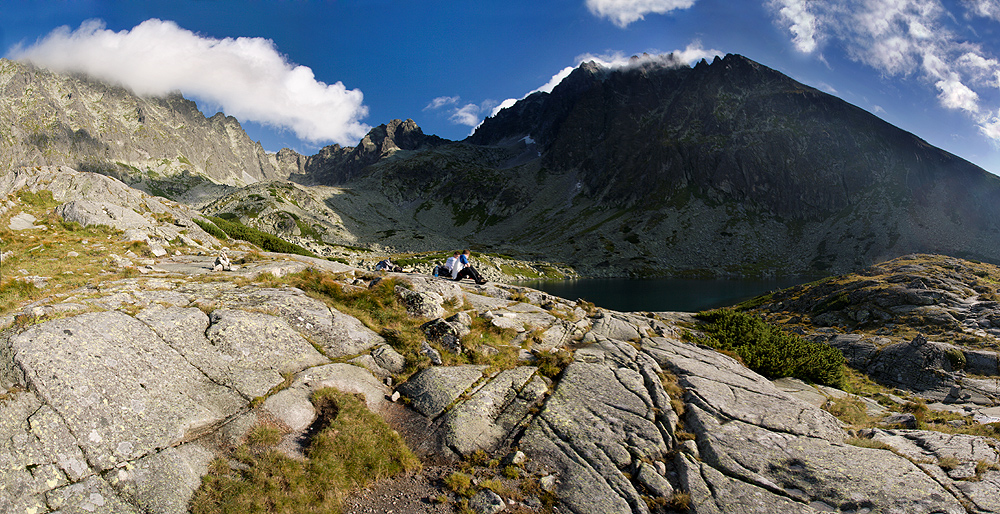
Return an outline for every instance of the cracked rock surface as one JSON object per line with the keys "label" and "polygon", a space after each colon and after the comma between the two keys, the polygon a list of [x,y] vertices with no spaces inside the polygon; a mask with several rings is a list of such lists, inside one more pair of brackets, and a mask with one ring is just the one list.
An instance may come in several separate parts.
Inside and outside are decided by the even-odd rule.
{"label": "cracked rock surface", "polygon": [[[59,316],[31,325],[9,328],[0,339],[0,378],[13,385],[0,402],[0,513],[183,513],[220,446],[235,444],[262,419],[291,431],[278,448],[296,458],[304,458],[293,440],[317,418],[308,396],[322,386],[363,394],[369,408],[391,419],[403,412],[421,432],[413,447],[436,460],[454,462],[482,451],[499,460],[523,451],[525,469],[555,496],[559,513],[669,513],[674,500],[685,494],[694,513],[795,512],[1000,513],[1000,463],[994,438],[917,430],[881,429],[848,434],[839,421],[816,405],[843,392],[783,382],[776,385],[724,354],[681,340],[683,315],[643,315],[584,309],[573,303],[527,289],[501,285],[479,286],[413,277],[412,290],[463,300],[465,311],[453,321],[467,327],[475,317],[505,320],[525,354],[520,364],[505,370],[473,365],[425,367],[398,387],[407,405],[390,402],[384,375],[407,366],[406,358],[356,320],[295,289],[222,281],[191,281],[173,272],[161,276],[123,280],[72,293],[57,304],[30,306],[29,311]],[[556,370],[541,361],[550,350],[568,357]],[[340,357],[383,370],[377,375]],[[250,276],[261,271],[250,265],[240,271]]]}

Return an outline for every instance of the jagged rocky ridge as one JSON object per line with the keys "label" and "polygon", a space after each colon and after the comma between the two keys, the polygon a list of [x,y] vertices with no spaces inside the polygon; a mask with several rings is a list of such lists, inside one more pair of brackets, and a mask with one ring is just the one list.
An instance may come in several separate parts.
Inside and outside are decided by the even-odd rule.
{"label": "jagged rocky ridge", "polygon": [[34,165],[58,165],[110,175],[160,194],[182,194],[204,182],[238,186],[288,177],[279,173],[275,162],[258,143],[251,141],[235,118],[218,113],[206,119],[194,103],[177,94],[161,98],[139,96],[124,88],[77,75],[61,75],[23,63],[0,58],[0,163],[6,168]]}
{"label": "jagged rocky ridge", "polygon": [[[878,119],[865,111],[737,54],[690,67],[666,58],[645,57],[620,70],[585,62],[549,93],[535,93],[488,119],[464,142],[434,145],[375,162],[359,172],[355,165],[311,175],[302,167],[296,178],[365,191],[379,191],[401,216],[393,216],[402,230],[433,232],[452,224],[451,234],[485,248],[503,248],[567,262],[592,275],[724,274],[822,274],[854,270],[905,253],[923,250],[995,261],[1000,178]],[[390,242],[410,249],[415,243],[399,236]]]}
{"label": "jagged rocky ridge", "polygon": [[[365,288],[371,283],[369,273],[324,260],[274,255],[220,275],[211,271],[214,254],[202,255],[208,247],[166,242],[175,255],[158,257],[142,276],[61,293],[6,315],[0,345],[0,377],[7,392],[0,402],[0,506],[6,512],[182,512],[218,448],[239,441],[260,419],[277,420],[292,439],[316,417],[308,393],[326,385],[364,394],[370,407],[393,421],[405,420],[410,443],[427,458],[449,460],[483,450],[499,458],[518,448],[528,456],[524,467],[557,495],[560,512],[626,513],[669,512],[668,500],[685,492],[692,512],[804,512],[847,511],[937,513],[998,512],[999,459],[993,438],[918,430],[877,429],[865,435],[896,450],[858,447],[831,414],[789,393],[725,355],[682,340],[688,316],[667,313],[631,314],[592,308],[523,287],[462,284],[420,275],[396,275],[410,287],[397,290],[414,315],[432,321],[444,315],[444,305],[460,305],[458,315],[435,321],[459,332],[476,318],[521,334],[512,341],[536,351],[572,351],[570,363],[551,380],[540,373],[528,355],[518,367],[496,372],[477,366],[428,366],[398,388],[410,401],[408,407],[385,400],[390,391],[379,378],[401,369],[400,355],[363,324],[294,288],[256,279],[313,268],[338,276],[344,288]],[[23,185],[38,188],[58,172],[75,178],[50,184],[63,201],[79,200],[81,183],[99,184],[106,191],[129,191],[121,182],[91,174],[29,169],[3,182],[6,194]],[[150,225],[133,227],[129,237],[157,235],[189,210],[170,203],[171,221],[146,211],[158,201],[135,191],[119,206]],[[2,221],[15,218],[24,205],[9,195]],[[275,390],[284,373],[293,376],[286,387]],[[813,397],[842,392],[812,389]],[[463,347],[443,344],[440,351],[457,351]],[[354,357],[350,363],[333,363],[339,357]]]}
{"label": "jagged rocky ridge", "polygon": [[217,115],[207,119],[182,97],[145,98],[81,77],[62,76],[3,60],[0,93],[10,127],[0,142],[0,155],[8,164],[62,165],[108,173],[147,191],[202,206],[231,193],[226,208],[245,223],[283,233],[294,210],[272,201],[270,219],[254,219],[260,187],[245,191],[220,186],[289,179],[311,188],[313,197],[340,218],[319,215],[317,243],[365,246],[400,251],[423,251],[459,246],[567,263],[590,276],[825,274],[850,271],[909,252],[934,252],[993,261],[998,235],[1000,184],[997,177],[884,122],[862,110],[736,54],[690,67],[667,57],[640,56],[631,66],[607,70],[593,63],[583,64],[549,93],[535,93],[487,120],[464,142],[452,142],[424,134],[410,119],[377,126],[355,147],[330,146],[309,157],[286,149],[270,156],[246,137],[236,120]]}

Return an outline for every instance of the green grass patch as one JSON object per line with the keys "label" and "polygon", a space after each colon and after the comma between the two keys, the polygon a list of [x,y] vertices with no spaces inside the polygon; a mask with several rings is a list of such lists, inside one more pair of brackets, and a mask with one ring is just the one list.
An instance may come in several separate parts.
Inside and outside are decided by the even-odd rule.
{"label": "green grass patch", "polygon": [[338,513],[343,500],[351,489],[363,487],[376,480],[419,468],[421,463],[408,448],[402,438],[379,417],[368,410],[363,400],[354,395],[327,388],[314,392],[312,400],[320,415],[312,427],[319,428],[306,447],[306,461],[293,460],[270,447],[278,440],[274,429],[254,429],[248,443],[236,449],[228,458],[237,462],[237,466],[229,466],[228,459],[220,458],[213,462],[199,489],[192,498],[190,511],[194,514],[263,514]]}
{"label": "green grass patch", "polygon": [[29,191],[25,189],[18,192],[17,195],[21,202],[32,207],[47,209],[52,209],[60,204],[54,199],[51,191],[45,190],[35,192]]}
{"label": "green grass patch", "polygon": [[811,342],[772,325],[753,315],[728,309],[700,312],[696,317],[704,322],[705,337],[697,341],[723,351],[734,352],[751,369],[769,378],[795,377],[810,382],[841,388],[845,380],[845,359],[840,350],[821,343]]}
{"label": "green grass patch", "polygon": [[845,397],[841,398],[832,398],[825,403],[822,407],[843,422],[856,427],[865,427],[872,426],[875,420],[868,415],[865,403],[856,397]]}

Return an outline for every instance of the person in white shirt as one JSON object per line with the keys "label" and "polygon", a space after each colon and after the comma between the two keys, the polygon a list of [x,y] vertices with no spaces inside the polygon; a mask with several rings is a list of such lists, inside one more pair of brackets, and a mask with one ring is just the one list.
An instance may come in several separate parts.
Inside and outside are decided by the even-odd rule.
{"label": "person in white shirt", "polygon": [[468,278],[473,279],[476,283],[481,285],[487,282],[472,266],[470,260],[471,252],[466,248],[462,253],[452,269],[452,274],[453,280],[460,280],[463,278]]}
{"label": "person in white shirt", "polygon": [[453,280],[458,271],[455,271],[458,267],[460,253],[459,251],[455,251],[452,256],[447,259],[444,266],[447,271],[441,274],[442,276],[447,275],[451,275]]}

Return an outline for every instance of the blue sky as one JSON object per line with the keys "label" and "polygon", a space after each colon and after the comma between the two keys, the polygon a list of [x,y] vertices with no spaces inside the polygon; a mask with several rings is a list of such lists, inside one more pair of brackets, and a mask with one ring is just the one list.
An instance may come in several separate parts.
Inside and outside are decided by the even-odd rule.
{"label": "blue sky", "polygon": [[520,0],[461,2],[414,0],[240,2],[175,0],[143,2],[81,1],[49,2],[5,1],[0,8],[0,48],[5,56],[30,60],[53,69],[83,71],[128,85],[144,95],[179,89],[209,115],[219,110],[238,117],[251,136],[271,152],[287,146],[309,155],[326,144],[353,145],[370,127],[397,118],[413,118],[425,132],[460,140],[499,105],[553,83],[553,77],[589,58],[612,64],[633,54],[679,52],[691,59],[736,52],[843,99],[997,174],[1000,168],[1000,0],[767,0],[738,2],[710,0]]}

